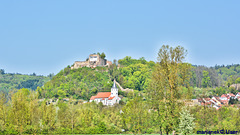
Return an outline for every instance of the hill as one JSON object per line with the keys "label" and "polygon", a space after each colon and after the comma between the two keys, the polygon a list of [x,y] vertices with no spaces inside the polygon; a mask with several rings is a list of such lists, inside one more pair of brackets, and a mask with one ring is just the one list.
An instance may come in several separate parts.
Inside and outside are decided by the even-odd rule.
{"label": "hill", "polygon": [[52,97],[59,98],[63,98],[73,96],[73,98],[78,99],[88,99],[93,95],[100,91],[110,91],[112,84],[112,82],[108,73],[108,69],[105,67],[98,67],[93,69],[91,68],[86,67],[75,69],[71,69],[70,66],[69,66],[62,70],[41,88],[39,87],[37,90],[39,94],[39,98],[54,98]]}
{"label": "hill", "polygon": [[0,69],[0,91],[2,91],[6,93],[11,90],[25,88],[32,90],[36,90],[38,86],[43,86],[46,82],[50,80],[50,77],[41,76],[37,76],[36,74],[29,75],[25,75],[17,73],[18,74],[12,73],[5,73],[3,69]]}
{"label": "hill", "polygon": [[191,82],[191,86],[196,87],[202,88],[206,87],[202,85],[203,77],[204,79],[203,72],[206,71],[207,71],[208,77],[210,77],[209,83],[208,85],[210,86],[207,86],[213,88],[217,87],[221,87],[223,86],[228,87],[233,84],[238,83],[240,83],[240,65],[238,64],[233,64],[231,65],[217,65],[214,67],[210,67],[193,65],[192,72]]}
{"label": "hill", "polygon": [[[73,96],[73,98],[78,99],[84,99],[89,100],[90,96],[96,95],[97,92],[110,91],[113,83],[112,81],[115,79],[118,81],[123,88],[128,88],[141,91],[147,87],[148,83],[151,73],[153,67],[155,63],[151,61],[147,62],[144,58],[137,59],[133,59],[128,56],[119,60],[119,64],[116,63],[116,59],[113,64],[108,67],[98,67],[94,68],[84,67],[76,69],[73,69],[69,66],[62,70],[56,75],[48,82],[42,87],[37,89],[39,94],[39,98],[62,98],[69,97]],[[121,90],[119,95],[125,95]]]}
{"label": "hill", "polygon": [[[83,99],[87,100],[98,92],[105,91],[110,91],[112,84],[112,82],[115,78],[124,89],[130,88],[129,89],[145,92],[146,91],[151,78],[152,72],[156,63],[152,61],[146,61],[143,57],[138,59],[134,59],[129,56],[127,56],[122,59],[119,59],[117,63],[116,59],[111,66],[107,67],[102,67],[90,68],[86,67],[75,69],[73,69],[69,66],[61,71],[42,87],[37,89],[39,94],[39,98],[63,98],[72,96],[76,99]],[[192,72],[190,82],[191,87],[204,88],[212,88],[223,89],[220,87],[225,87],[224,89],[226,90],[228,85],[235,83],[240,75],[240,65],[224,66],[218,66],[212,67],[198,66],[192,65]],[[121,95],[125,95],[127,93],[120,92]],[[206,83],[202,83],[206,81],[205,79],[209,79]],[[219,93],[219,94],[224,93],[224,91]]]}

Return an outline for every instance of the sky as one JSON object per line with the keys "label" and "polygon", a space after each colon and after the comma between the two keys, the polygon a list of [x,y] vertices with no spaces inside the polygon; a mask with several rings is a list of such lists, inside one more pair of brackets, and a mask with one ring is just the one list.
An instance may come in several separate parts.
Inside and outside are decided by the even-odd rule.
{"label": "sky", "polygon": [[7,73],[15,73],[30,74],[34,72],[38,75],[47,75],[51,73],[57,74],[61,70],[68,65],[72,65],[76,61],[84,61],[91,53],[100,52],[105,52],[107,60],[121,59],[126,56],[130,56],[137,59],[143,57],[147,60],[157,61],[157,54],[162,45],[169,45],[175,47],[179,45],[184,47],[189,52],[185,61],[197,65],[212,66],[226,64],[240,64],[240,57],[239,53],[240,47],[240,0],[180,0],[173,0],[169,1],[163,0],[64,0],[43,0],[39,1],[23,0],[8,0],[0,2],[0,69],[4,69]]}

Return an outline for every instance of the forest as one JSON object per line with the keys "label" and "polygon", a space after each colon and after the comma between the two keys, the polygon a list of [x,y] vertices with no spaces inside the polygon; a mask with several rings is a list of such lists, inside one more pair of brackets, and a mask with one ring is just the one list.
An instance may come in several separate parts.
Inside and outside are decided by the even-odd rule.
{"label": "forest", "polygon": [[[191,99],[203,97],[210,97],[214,95],[220,95],[230,92],[235,93],[239,91],[229,86],[240,82],[240,65],[218,66],[213,67],[197,66],[183,62],[186,56],[186,51],[181,45],[174,48],[167,45],[163,45],[158,52],[157,62],[151,61],[146,61],[143,57],[138,59],[134,59],[129,56],[119,60],[114,60],[113,64],[109,67],[105,67],[89,68],[85,67],[77,69],[72,69],[68,66],[62,70],[43,85],[33,85],[29,88],[19,87],[17,91],[10,91],[8,94],[1,92],[0,97],[0,130],[2,134],[121,134],[170,134],[174,132],[178,134],[182,134],[197,133],[197,131],[207,131],[225,130],[238,131],[240,128],[240,109],[236,106],[223,106],[219,110],[205,105],[201,106],[187,106]],[[114,78],[124,88],[134,89],[128,92],[123,91],[119,91],[119,95],[123,98],[120,103],[113,106],[105,106],[101,103],[97,104],[95,102],[87,103],[81,102],[84,101],[88,101],[91,96],[95,95],[99,92],[105,92],[110,91]],[[59,101],[55,104],[47,104],[48,99],[58,99]],[[0,76],[6,75],[3,71]],[[68,101],[62,100],[69,97]]]}
{"label": "forest", "polygon": [[44,84],[50,80],[53,75],[54,74],[50,74],[48,77],[44,76],[37,75],[34,73],[29,75],[25,75],[18,73],[5,73],[4,69],[0,69],[0,92],[8,93],[9,91],[18,90],[16,89],[26,88],[30,90],[36,90],[38,86],[39,87],[43,86]]}

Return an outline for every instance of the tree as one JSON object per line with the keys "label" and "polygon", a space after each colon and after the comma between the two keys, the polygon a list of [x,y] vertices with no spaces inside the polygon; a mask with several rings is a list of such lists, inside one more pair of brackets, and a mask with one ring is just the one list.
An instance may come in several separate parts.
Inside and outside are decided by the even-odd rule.
{"label": "tree", "polygon": [[106,56],[104,52],[103,51],[100,55],[101,58],[104,59],[105,59]]}
{"label": "tree", "polygon": [[41,118],[40,123],[42,128],[40,129],[44,131],[42,132],[46,132],[48,133],[55,128],[56,120],[56,108],[52,105],[54,104],[46,105],[45,102],[42,102],[40,110],[41,115],[40,118]]}
{"label": "tree", "polygon": [[235,84],[236,84],[240,83],[240,77],[239,77],[235,80]]}
{"label": "tree", "polygon": [[233,75],[230,75],[227,79],[226,84],[229,88],[230,86],[230,85],[234,84],[236,82],[237,76]]}
{"label": "tree", "polygon": [[59,98],[62,98],[60,99],[65,98],[66,94],[65,91],[61,90],[58,90],[58,94]]}
{"label": "tree", "polygon": [[19,133],[21,134],[27,130],[26,127],[30,122],[29,105],[28,98],[29,94],[29,90],[25,89],[19,89],[17,93],[13,94],[14,95],[10,98],[12,99],[11,106],[12,106],[9,115],[10,119],[10,123],[14,125]]}
{"label": "tree", "polygon": [[131,100],[123,107],[122,112],[121,114],[123,123],[123,127],[126,131],[130,131],[134,133],[135,134],[142,134],[144,129],[146,129],[148,117],[149,116],[147,110],[148,110],[146,105],[143,100],[142,102],[142,97],[135,97],[135,98]]}
{"label": "tree", "polygon": [[181,113],[180,111],[180,116],[179,121],[180,119],[179,128],[180,133],[185,134],[185,135],[191,133],[193,133],[194,127],[195,127],[194,118],[190,113],[190,111],[185,107],[183,107]]}
{"label": "tree", "polygon": [[5,73],[4,69],[0,69],[0,74],[5,74]]}
{"label": "tree", "polygon": [[4,132],[2,131],[4,131],[6,127],[5,128],[6,121],[6,117],[7,119],[6,114],[6,104],[5,106],[6,100],[7,102],[6,95],[4,93],[0,92],[0,131]]}
{"label": "tree", "polygon": [[[183,61],[186,55],[186,50],[182,47],[178,46],[175,48],[170,47],[167,45],[163,45],[158,54],[158,65],[157,63],[154,71],[153,71],[151,83],[148,90],[149,100],[153,109],[157,111],[157,116],[156,121],[158,124],[161,135],[163,130],[168,134],[172,131],[176,129],[176,125],[178,125],[178,121],[179,111],[182,104],[180,101],[181,97],[181,86],[189,86],[187,84],[183,84],[188,82],[189,77],[184,78],[187,80],[183,81],[183,77],[181,74],[186,74],[186,75],[183,76],[188,76],[189,72],[188,67],[189,69],[189,65],[184,68],[181,68],[182,61]],[[183,72],[183,69],[186,71],[187,72]]]}
{"label": "tree", "polygon": [[201,89],[201,92],[200,90],[197,96],[198,97],[203,101],[201,102],[205,105],[199,107],[199,111],[198,111],[200,119],[201,130],[202,129],[204,129],[204,126],[206,131],[210,128],[208,126],[210,123],[209,119],[208,117],[210,113],[209,113],[211,109],[210,110],[208,106],[207,108],[207,103],[206,103],[204,98],[208,98],[212,93],[210,92],[206,89]]}
{"label": "tree", "polygon": [[228,105],[229,104],[230,105],[234,104],[238,104],[238,99],[230,98]]}
{"label": "tree", "polygon": [[235,87],[229,87],[229,91],[234,94],[234,95],[238,93],[238,89],[237,91]]}
{"label": "tree", "polygon": [[202,87],[205,88],[210,87],[211,86],[210,82],[211,80],[209,76],[209,72],[204,70],[202,74],[203,74],[202,83]]}

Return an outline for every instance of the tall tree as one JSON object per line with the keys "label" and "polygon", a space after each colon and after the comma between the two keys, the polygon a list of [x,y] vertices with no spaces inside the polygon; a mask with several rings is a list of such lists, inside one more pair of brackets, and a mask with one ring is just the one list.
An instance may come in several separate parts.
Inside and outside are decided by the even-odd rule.
{"label": "tall tree", "polygon": [[[188,70],[189,66],[184,66],[184,68],[181,68],[182,61],[184,60],[187,51],[182,47],[180,46],[175,47],[177,48],[170,47],[167,45],[163,45],[158,54],[158,65],[157,63],[154,71],[153,71],[151,84],[149,88],[149,100],[152,105],[152,109],[156,110],[158,115],[157,118],[156,122],[159,122],[159,127],[161,135],[163,130],[164,130],[166,134],[168,134],[172,131],[176,129],[176,125],[178,125],[178,121],[179,111],[182,104],[180,101],[181,97],[181,86],[188,86],[188,85],[184,83],[188,83],[189,77],[183,77],[181,74],[185,73],[182,71],[188,71],[184,74],[189,74]],[[183,76],[187,76],[189,75],[185,75]]]}

